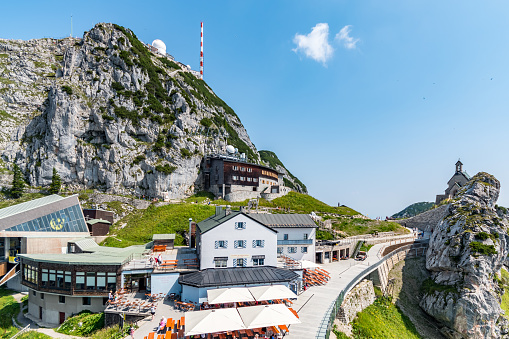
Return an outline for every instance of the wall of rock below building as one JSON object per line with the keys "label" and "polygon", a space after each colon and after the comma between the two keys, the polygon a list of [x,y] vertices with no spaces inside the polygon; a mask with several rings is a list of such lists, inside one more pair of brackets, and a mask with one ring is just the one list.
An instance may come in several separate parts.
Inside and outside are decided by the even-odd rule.
{"label": "wall of rock below building", "polygon": [[375,300],[375,294],[373,285],[372,281],[368,280],[363,280],[349,292],[345,297],[338,314],[338,319],[345,324],[350,323],[356,316],[358,312],[360,312],[372,304]]}
{"label": "wall of rock below building", "polygon": [[417,228],[423,231],[430,231],[435,228],[448,212],[449,204],[443,205],[431,210],[422,213],[410,218],[397,220],[394,221],[398,223],[403,226],[410,228]]}

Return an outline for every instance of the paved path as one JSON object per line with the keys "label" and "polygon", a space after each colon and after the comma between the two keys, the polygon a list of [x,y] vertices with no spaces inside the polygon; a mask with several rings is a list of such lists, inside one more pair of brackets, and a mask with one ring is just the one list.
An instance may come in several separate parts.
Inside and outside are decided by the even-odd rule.
{"label": "paved path", "polygon": [[292,308],[298,312],[300,319],[302,323],[289,326],[289,338],[294,339],[310,339],[315,338],[318,329],[324,316],[332,302],[336,299],[343,288],[360,273],[370,266],[379,262],[380,258],[378,256],[379,250],[388,244],[382,243],[373,246],[369,251],[366,261],[355,261],[352,259],[320,265],[331,274],[331,278],[328,283],[324,285],[311,287],[299,296],[297,301],[293,304]]}

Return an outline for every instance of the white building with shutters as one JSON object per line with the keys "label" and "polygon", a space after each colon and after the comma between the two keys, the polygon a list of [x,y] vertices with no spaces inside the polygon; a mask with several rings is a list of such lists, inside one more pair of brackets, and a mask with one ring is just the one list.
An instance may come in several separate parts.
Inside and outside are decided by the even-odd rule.
{"label": "white building with shutters", "polygon": [[200,270],[211,268],[267,266],[277,266],[277,231],[261,223],[250,215],[239,211],[229,211],[217,206],[215,215],[197,224],[196,231],[196,245]]}

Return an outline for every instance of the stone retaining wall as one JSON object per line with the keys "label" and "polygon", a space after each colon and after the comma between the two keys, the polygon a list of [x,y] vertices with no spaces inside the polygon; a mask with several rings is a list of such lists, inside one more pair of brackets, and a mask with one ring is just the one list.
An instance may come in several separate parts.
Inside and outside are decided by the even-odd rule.
{"label": "stone retaining wall", "polygon": [[375,300],[375,294],[373,286],[373,282],[369,280],[363,280],[356,286],[346,295],[338,313],[338,319],[345,324],[349,324],[356,316],[358,312],[360,312],[372,304]]}
{"label": "stone retaining wall", "polygon": [[448,212],[449,205],[443,205],[436,208],[422,213],[410,218],[398,220],[393,220],[403,226],[411,228],[417,228],[423,231],[431,231],[431,229],[435,228],[437,224],[441,221]]}

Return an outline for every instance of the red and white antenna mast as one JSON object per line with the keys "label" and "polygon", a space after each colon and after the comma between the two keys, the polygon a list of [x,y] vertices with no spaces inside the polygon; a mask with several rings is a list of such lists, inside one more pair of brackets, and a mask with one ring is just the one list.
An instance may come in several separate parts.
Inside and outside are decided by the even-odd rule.
{"label": "red and white antenna mast", "polygon": [[200,71],[201,79],[203,79],[203,22],[201,22],[201,34],[200,51]]}

